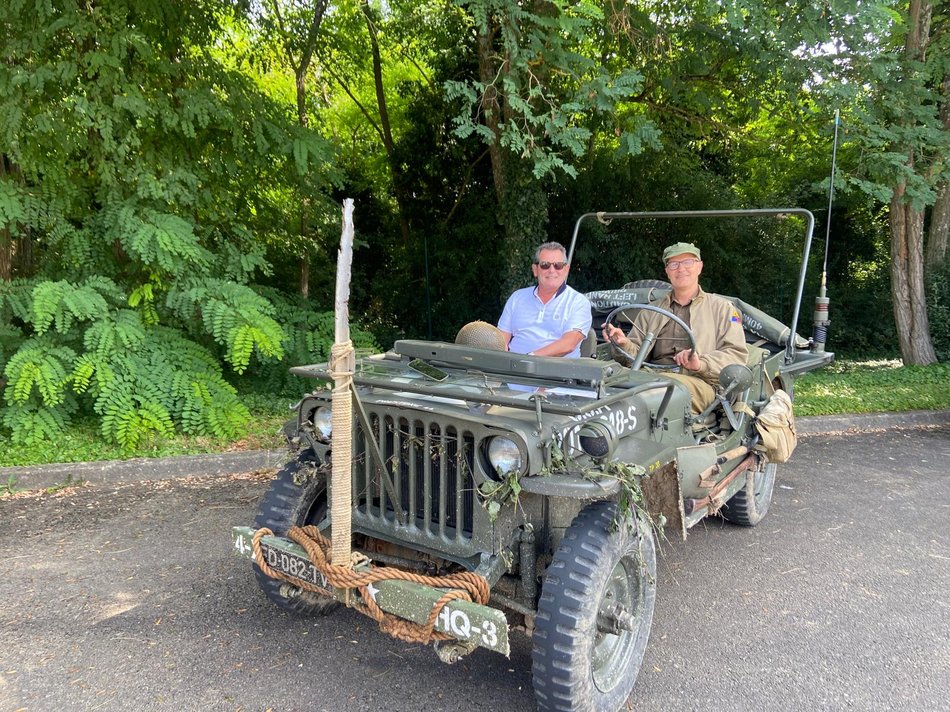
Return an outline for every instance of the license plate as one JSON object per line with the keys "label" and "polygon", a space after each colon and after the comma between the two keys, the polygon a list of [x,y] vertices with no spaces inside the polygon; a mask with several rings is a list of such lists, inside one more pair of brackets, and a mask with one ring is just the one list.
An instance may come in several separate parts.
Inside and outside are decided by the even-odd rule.
{"label": "license plate", "polygon": [[328,596],[333,597],[333,591],[325,575],[317,569],[309,559],[268,545],[261,542],[261,552],[267,565],[276,570],[319,588]]}

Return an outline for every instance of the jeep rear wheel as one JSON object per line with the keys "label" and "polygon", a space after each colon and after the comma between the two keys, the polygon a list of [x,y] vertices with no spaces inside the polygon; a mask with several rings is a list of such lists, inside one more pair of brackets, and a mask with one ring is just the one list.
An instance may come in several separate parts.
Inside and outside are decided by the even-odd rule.
{"label": "jeep rear wheel", "polygon": [[[328,506],[326,476],[306,458],[297,458],[284,466],[277,474],[261,503],[261,507],[255,521],[256,528],[267,527],[278,535],[285,535],[292,526],[316,525],[322,530],[326,528],[328,521]],[[270,578],[255,565],[255,573],[260,587],[269,600],[282,609],[302,615],[325,615],[339,605],[335,600],[313,593],[290,588],[286,582]],[[298,595],[288,596],[281,592],[283,587],[284,592],[291,592]]]}
{"label": "jeep rear wheel", "polygon": [[745,484],[720,510],[720,514],[729,522],[742,526],[754,526],[760,522],[768,512],[773,492],[777,467],[776,463],[767,463],[764,467],[748,471]]}
{"label": "jeep rear wheel", "polygon": [[612,502],[596,502],[583,509],[568,529],[547,571],[540,598],[533,637],[533,684],[539,709],[548,711],[607,712],[620,709],[631,693],[641,664],[651,628],[656,589],[656,562],[653,536],[649,526],[640,519],[629,518],[615,531],[610,530],[618,505]]}

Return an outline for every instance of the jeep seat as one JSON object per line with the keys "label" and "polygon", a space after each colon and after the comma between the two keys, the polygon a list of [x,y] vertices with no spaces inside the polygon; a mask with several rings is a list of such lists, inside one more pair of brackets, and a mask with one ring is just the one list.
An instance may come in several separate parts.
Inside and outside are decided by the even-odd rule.
{"label": "jeep seat", "polygon": [[587,335],[580,345],[580,357],[595,357],[596,348],[598,343],[596,331],[592,328],[588,331]]}

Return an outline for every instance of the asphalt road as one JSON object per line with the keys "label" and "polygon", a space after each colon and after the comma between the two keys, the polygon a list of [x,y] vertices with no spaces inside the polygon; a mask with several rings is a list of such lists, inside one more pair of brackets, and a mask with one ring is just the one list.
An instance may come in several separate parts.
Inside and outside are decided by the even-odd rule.
{"label": "asphalt road", "polygon": [[[430,649],[389,639],[358,614],[344,610],[322,619],[294,619],[274,609],[258,591],[249,563],[230,555],[229,526],[251,522],[266,476],[239,476],[87,487],[56,495],[31,495],[0,502],[0,710],[355,710],[533,710],[529,640],[515,633],[511,659],[479,650],[454,667],[441,664]],[[756,529],[742,529],[713,520],[692,529],[687,543],[664,544],[652,639],[629,707],[638,710],[950,710],[950,501],[947,497],[950,425],[934,428],[805,438],[780,475],[770,514]]]}

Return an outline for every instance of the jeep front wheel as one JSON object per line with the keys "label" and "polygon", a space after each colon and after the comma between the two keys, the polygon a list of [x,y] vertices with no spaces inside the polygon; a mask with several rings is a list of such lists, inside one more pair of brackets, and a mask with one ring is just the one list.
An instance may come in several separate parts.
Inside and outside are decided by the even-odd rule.
{"label": "jeep front wheel", "polygon": [[568,529],[547,571],[540,598],[533,637],[533,683],[538,709],[550,711],[594,712],[619,710],[632,691],[642,660],[651,628],[656,592],[656,561],[653,536],[649,525],[640,518],[627,518],[615,531],[612,525],[618,506],[612,502],[595,502],[581,511]]}
{"label": "jeep front wheel", "polygon": [[[265,527],[283,537],[292,526],[316,525],[322,530],[328,529],[328,503],[326,477],[324,473],[306,458],[300,457],[286,464],[277,474],[262,501],[255,523],[256,528]],[[332,599],[295,588],[285,582],[268,577],[255,565],[255,573],[260,587],[269,600],[282,609],[302,615],[324,615],[340,605]]]}

